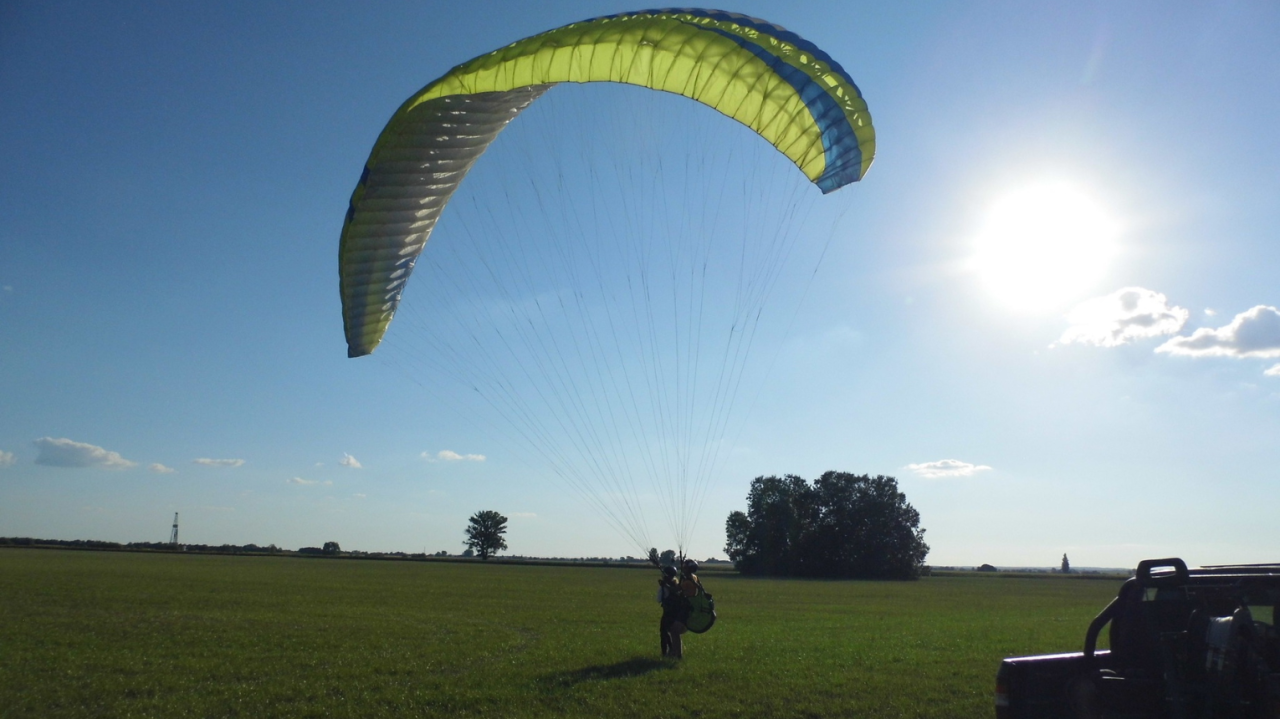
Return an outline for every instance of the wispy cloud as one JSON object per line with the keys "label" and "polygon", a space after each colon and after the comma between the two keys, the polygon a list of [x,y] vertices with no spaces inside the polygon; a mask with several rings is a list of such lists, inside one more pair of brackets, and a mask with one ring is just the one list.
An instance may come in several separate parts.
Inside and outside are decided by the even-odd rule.
{"label": "wispy cloud", "polygon": [[1078,305],[1068,313],[1067,318],[1071,325],[1054,345],[1077,343],[1105,347],[1121,346],[1134,340],[1175,334],[1184,326],[1190,315],[1188,309],[1170,305],[1164,294],[1140,287],[1126,287],[1105,296],[1091,299]]}
{"label": "wispy cloud", "polygon": [[363,493],[356,493],[352,495],[354,498],[363,499],[367,497],[367,495]]}
{"label": "wispy cloud", "polygon": [[153,463],[148,465],[148,469],[152,472],[160,474],[165,474],[174,473],[176,470],[160,463]]}
{"label": "wispy cloud", "polygon": [[116,452],[107,450],[101,447],[64,438],[43,437],[32,442],[39,450],[35,463],[40,465],[71,468],[83,468],[92,467],[108,469],[123,469],[136,466],[136,463],[125,459]]}
{"label": "wispy cloud", "polygon": [[533,518],[537,517],[537,514],[532,512],[514,512],[509,514],[511,517],[524,518]]}
{"label": "wispy cloud", "polygon": [[5,467],[13,465],[16,460],[14,453],[0,450],[0,467]]}
{"label": "wispy cloud", "polygon": [[350,454],[345,453],[338,463],[343,466],[355,469],[363,468],[360,462]]}
{"label": "wispy cloud", "polygon": [[1188,336],[1174,337],[1158,347],[1155,351],[1175,355],[1195,357],[1273,358],[1280,357],[1280,309],[1271,306],[1259,305],[1237,315],[1229,324],[1216,329],[1200,328]]}
{"label": "wispy cloud", "polygon": [[984,465],[978,465],[954,459],[944,459],[938,461],[907,465],[907,469],[911,470],[919,476],[932,479],[954,477],[965,477],[972,476],[978,472],[992,469],[992,467]]}
{"label": "wispy cloud", "polygon": [[485,455],[479,454],[462,454],[449,450],[442,450],[433,455],[429,452],[423,452],[420,456],[428,461],[445,461],[449,462],[466,461],[482,462],[486,460]]}
{"label": "wispy cloud", "polygon": [[1269,376],[1280,377],[1280,364],[1277,364],[1264,371],[1264,375]]}
{"label": "wispy cloud", "polygon": [[286,480],[287,484],[306,486],[316,485],[321,486],[330,486],[334,483],[330,481],[309,480],[301,477],[296,476]]}
{"label": "wispy cloud", "polygon": [[245,464],[245,460],[241,459],[224,459],[198,458],[192,462],[203,466],[216,467],[227,467],[234,468],[239,467]]}

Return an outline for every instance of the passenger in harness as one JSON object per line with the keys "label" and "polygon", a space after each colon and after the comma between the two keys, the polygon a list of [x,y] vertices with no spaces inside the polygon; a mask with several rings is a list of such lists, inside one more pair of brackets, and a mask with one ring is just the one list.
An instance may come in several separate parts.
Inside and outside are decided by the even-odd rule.
{"label": "passenger in harness", "polygon": [[670,641],[667,656],[683,658],[682,635],[687,631],[702,633],[709,629],[715,621],[714,603],[710,594],[706,593],[697,576],[698,565],[696,561],[688,559],[683,562],[673,604],[673,616],[667,633]]}
{"label": "passenger in harness", "polygon": [[658,580],[659,586],[657,594],[657,600],[662,607],[662,615],[660,621],[660,636],[662,657],[671,656],[672,639],[671,634],[672,626],[677,620],[685,617],[683,597],[681,595],[677,578],[678,572],[674,566],[663,566],[662,571],[662,577]]}

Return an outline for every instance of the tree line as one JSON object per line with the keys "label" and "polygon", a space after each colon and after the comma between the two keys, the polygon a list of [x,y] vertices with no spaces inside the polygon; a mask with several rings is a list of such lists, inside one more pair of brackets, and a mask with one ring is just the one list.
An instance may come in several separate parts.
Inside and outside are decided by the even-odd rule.
{"label": "tree line", "polygon": [[[810,482],[796,475],[756,477],[751,483],[746,512],[732,511],[726,522],[726,552],[738,571],[751,575],[883,579],[911,579],[920,577],[929,548],[923,540],[925,530],[919,527],[919,513],[909,504],[894,478],[831,471]],[[271,545],[173,545],[157,542],[120,543],[90,540],[44,540],[0,537],[0,546],[59,546],[104,549],[269,554],[295,554]],[[507,517],[494,510],[475,512],[465,530],[466,555],[486,560],[506,548]],[[303,547],[295,552],[301,555],[391,557],[426,557],[426,554],[343,552],[337,542],[329,541],[321,547]],[[656,564],[672,564],[677,554],[670,549],[660,555],[654,548],[648,560]],[[1064,554],[1062,572],[1070,571]]]}
{"label": "tree line", "polygon": [[0,546],[32,547],[39,546],[63,547],[87,549],[173,551],[225,553],[268,554],[285,553],[289,550],[282,550],[275,545],[261,546],[252,543],[243,545],[225,544],[221,545],[187,544],[174,545],[167,542],[134,542],[124,543],[101,540],[69,540],[43,539],[27,537],[0,537]]}

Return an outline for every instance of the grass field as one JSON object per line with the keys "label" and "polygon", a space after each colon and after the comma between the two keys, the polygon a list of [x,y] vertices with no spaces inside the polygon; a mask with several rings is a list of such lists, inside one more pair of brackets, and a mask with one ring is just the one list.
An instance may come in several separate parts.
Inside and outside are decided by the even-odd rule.
{"label": "grass field", "polygon": [[982,576],[931,578],[909,583],[763,580],[708,574],[703,581],[715,596],[720,620],[710,633],[688,639],[683,662],[658,659],[656,571],[625,569],[0,549],[0,717],[236,717],[569,716],[596,717],[991,717],[994,672],[1004,655],[1077,649],[1090,618],[1115,594],[1118,581]]}

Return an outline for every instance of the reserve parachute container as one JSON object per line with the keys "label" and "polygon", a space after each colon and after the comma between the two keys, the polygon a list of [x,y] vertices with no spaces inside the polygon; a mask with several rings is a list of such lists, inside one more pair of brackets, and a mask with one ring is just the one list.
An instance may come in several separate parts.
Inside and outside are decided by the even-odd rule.
{"label": "reserve parachute container", "polygon": [[686,625],[689,631],[699,634],[704,633],[713,627],[717,617],[714,600],[711,594],[706,591],[699,582],[697,594],[688,599],[690,611]]}

